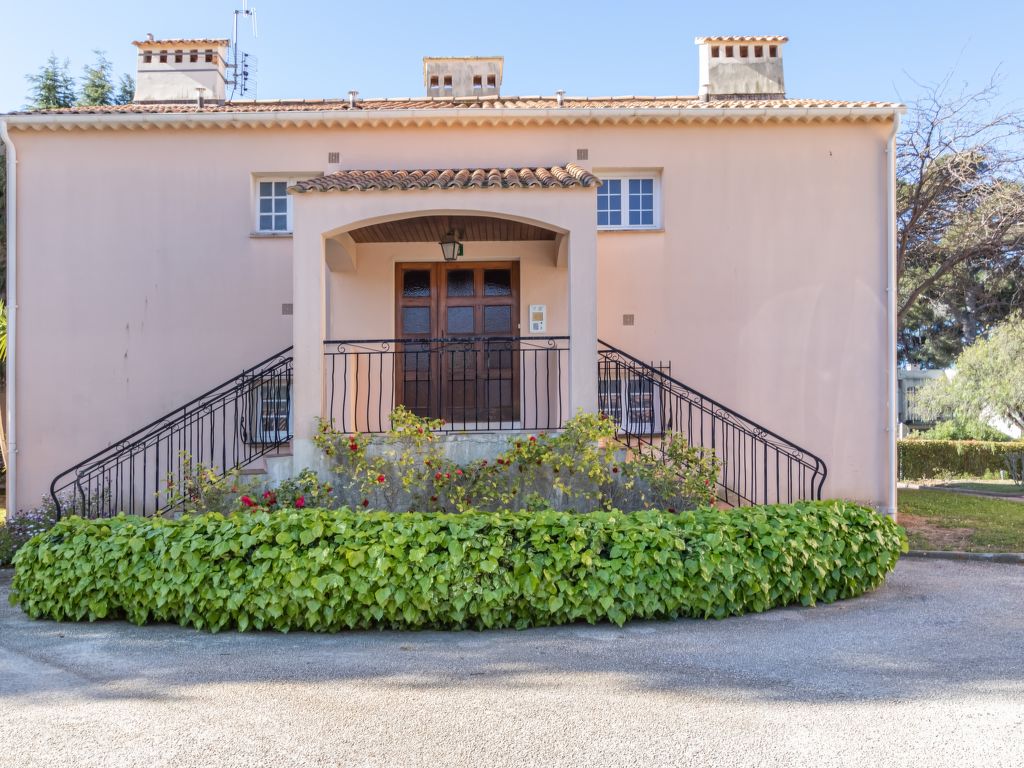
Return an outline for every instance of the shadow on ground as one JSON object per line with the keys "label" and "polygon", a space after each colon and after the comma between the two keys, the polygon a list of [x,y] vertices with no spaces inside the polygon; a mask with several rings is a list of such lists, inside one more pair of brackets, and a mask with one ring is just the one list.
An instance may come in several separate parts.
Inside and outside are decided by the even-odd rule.
{"label": "shadow on ground", "polygon": [[423,691],[486,688],[511,692],[609,683],[628,690],[674,692],[764,701],[814,702],[938,699],[965,693],[999,698],[1024,696],[1024,568],[974,563],[903,561],[883,588],[861,598],[812,609],[792,608],[720,621],[636,622],[623,627],[579,625],[522,631],[456,632],[351,632],[332,635],[228,632],[214,635],[174,626],[137,627],[121,622],[78,624],[32,621],[6,602],[11,571],[0,571],[0,703],[58,695],[75,699],[151,700],[186,703],[198,686],[238,683],[251,685],[348,683],[386,686],[389,690]]}

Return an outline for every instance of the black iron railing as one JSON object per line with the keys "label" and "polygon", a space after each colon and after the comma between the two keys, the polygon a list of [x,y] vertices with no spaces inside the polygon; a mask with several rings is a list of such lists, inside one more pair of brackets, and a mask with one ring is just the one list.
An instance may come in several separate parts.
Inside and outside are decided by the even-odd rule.
{"label": "black iron railing", "polygon": [[168,510],[168,483],[180,489],[189,470],[199,462],[221,474],[249,464],[288,443],[292,437],[291,420],[292,360],[290,347],[158,419],[58,475],[51,484],[50,493],[62,516],[105,517],[123,513],[147,515]]}
{"label": "black iron railing", "polygon": [[719,500],[732,505],[786,503],[801,499],[820,499],[827,472],[825,463],[815,455],[673,378],[665,372],[601,341],[598,368],[600,410],[614,420],[619,428],[619,439],[627,445],[644,445],[658,449],[664,434],[671,432],[682,434],[691,445],[713,450],[721,463],[717,492]]}
{"label": "black iron railing", "polygon": [[391,412],[400,404],[422,417],[443,419],[446,431],[483,431],[560,429],[568,415],[568,336],[538,337],[480,337],[325,341],[325,381],[324,418],[340,431],[377,433],[387,431]]}

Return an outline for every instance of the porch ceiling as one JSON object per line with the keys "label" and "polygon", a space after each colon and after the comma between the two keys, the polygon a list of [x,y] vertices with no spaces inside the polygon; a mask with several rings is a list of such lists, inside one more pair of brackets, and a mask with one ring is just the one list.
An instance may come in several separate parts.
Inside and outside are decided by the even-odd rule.
{"label": "porch ceiling", "polygon": [[429,215],[408,218],[361,227],[348,233],[355,243],[416,242],[438,242],[448,232],[457,232],[460,240],[467,241],[555,241],[556,232],[534,225],[496,217],[460,215]]}

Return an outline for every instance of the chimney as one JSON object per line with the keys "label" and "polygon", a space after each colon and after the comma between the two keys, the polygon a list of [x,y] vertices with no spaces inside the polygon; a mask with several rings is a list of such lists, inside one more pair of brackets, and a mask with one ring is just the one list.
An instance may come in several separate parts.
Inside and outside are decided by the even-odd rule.
{"label": "chimney", "polygon": [[138,51],[138,63],[135,96],[135,103],[186,103],[202,105],[206,103],[222,104],[225,100],[227,55],[230,42],[226,39],[189,39],[155,40],[150,33],[145,41],[133,41]]}
{"label": "chimney", "polygon": [[789,38],[782,36],[731,36],[727,37],[699,37],[695,39],[699,52],[700,79],[699,84],[699,98],[704,101],[726,99],[785,99],[782,54],[782,48]]}
{"label": "chimney", "polygon": [[468,98],[500,95],[503,67],[503,57],[423,57],[424,81],[427,96],[447,98]]}

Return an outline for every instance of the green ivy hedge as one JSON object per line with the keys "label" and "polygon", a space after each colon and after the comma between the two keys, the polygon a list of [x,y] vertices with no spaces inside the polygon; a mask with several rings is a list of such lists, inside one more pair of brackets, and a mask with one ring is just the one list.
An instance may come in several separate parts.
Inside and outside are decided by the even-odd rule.
{"label": "green ivy hedge", "polygon": [[899,477],[907,480],[949,477],[979,477],[1007,470],[1005,454],[1024,452],[1024,442],[1001,442],[949,440],[945,441],[908,439],[898,441]]}
{"label": "green ivy hedge", "polygon": [[459,514],[359,512],[303,509],[225,517],[215,514],[171,520],[128,517],[91,521],[71,517],[32,539],[17,553],[10,599],[32,617],[68,620],[123,618],[135,623],[172,622],[215,631],[225,628],[330,631],[352,628],[468,628],[525,627],[608,620],[620,625],[631,618],[722,617],[796,603],[807,605],[855,596],[880,585],[906,547],[903,529],[869,509],[844,502],[811,502],[723,511],[704,508],[675,515],[656,511],[573,514],[552,511]]}

